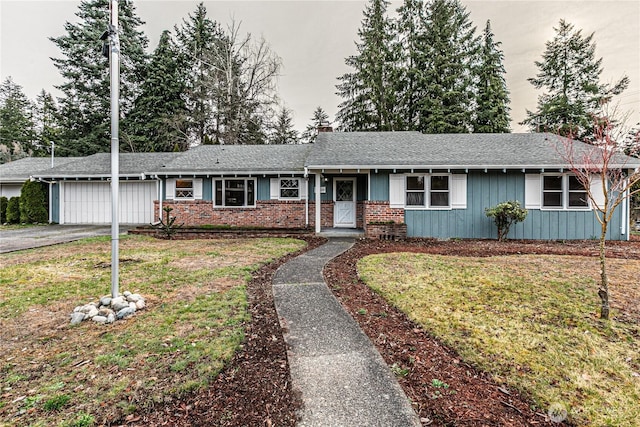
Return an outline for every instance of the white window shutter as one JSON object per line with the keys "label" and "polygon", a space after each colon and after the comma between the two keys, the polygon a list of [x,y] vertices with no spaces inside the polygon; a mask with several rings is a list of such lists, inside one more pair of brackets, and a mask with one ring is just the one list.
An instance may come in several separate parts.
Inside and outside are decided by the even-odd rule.
{"label": "white window shutter", "polygon": [[172,178],[166,180],[166,199],[169,200],[173,200],[175,197],[175,189],[176,179]]}
{"label": "white window shutter", "polygon": [[404,208],[405,202],[405,176],[397,174],[389,174],[389,200],[391,208]]}
{"label": "white window shutter", "polygon": [[194,199],[202,199],[203,195],[203,180],[201,179],[193,179],[193,185]]}
{"label": "white window shutter", "polygon": [[299,181],[300,197],[302,200],[306,200],[308,196],[308,180],[300,177]]}
{"label": "white window shutter", "polygon": [[451,205],[452,209],[467,209],[467,174],[453,174],[452,177],[452,184]]}
{"label": "white window shutter", "polygon": [[279,199],[280,191],[280,182],[279,178],[271,178],[270,181],[270,199]]}
{"label": "white window shutter", "polygon": [[525,209],[540,209],[541,207],[542,188],[541,185],[541,174],[525,174]]}
{"label": "white window shutter", "polygon": [[590,192],[593,199],[591,202],[593,204],[595,201],[595,205],[599,208],[604,208],[605,200],[605,194],[602,185],[602,175],[598,174],[593,174],[595,175],[591,175],[590,188]]}

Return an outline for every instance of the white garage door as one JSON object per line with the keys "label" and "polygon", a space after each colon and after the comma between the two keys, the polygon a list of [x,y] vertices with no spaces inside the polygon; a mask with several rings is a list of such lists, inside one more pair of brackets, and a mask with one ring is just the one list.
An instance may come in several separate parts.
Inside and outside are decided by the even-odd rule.
{"label": "white garage door", "polygon": [[[109,224],[111,220],[111,192],[110,183],[102,181],[92,181],[88,182],[63,182],[61,186],[62,214],[59,223],[68,224]],[[156,183],[152,181],[140,182],[134,181],[128,182],[124,181],[119,184],[119,222],[125,224],[148,224],[154,220],[153,210],[154,206],[153,202],[156,198]]]}

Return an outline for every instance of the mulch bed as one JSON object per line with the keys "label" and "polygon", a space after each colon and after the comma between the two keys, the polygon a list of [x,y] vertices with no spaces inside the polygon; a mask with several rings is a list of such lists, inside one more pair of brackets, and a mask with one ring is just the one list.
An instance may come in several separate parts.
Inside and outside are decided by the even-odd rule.
{"label": "mulch bed", "polygon": [[[210,387],[172,402],[158,405],[144,415],[132,415],[123,420],[121,424],[143,426],[279,426],[286,427],[295,425],[301,402],[292,391],[286,348],[274,304],[272,290],[272,278],[279,266],[301,253],[295,253],[265,266],[255,273],[247,288],[251,320],[246,329],[245,342],[226,368],[222,371]],[[324,244],[326,239],[311,237],[304,237],[308,244],[306,251]]]}
{"label": "mulch bed", "polygon": [[[484,256],[528,253],[598,256],[597,242],[544,242],[448,241],[410,240],[399,242],[362,240],[358,242],[353,248],[329,263],[325,269],[325,279],[338,298],[372,340],[388,364],[409,370],[407,375],[398,379],[425,425],[442,426],[544,426],[559,425],[548,421],[545,411],[531,409],[531,401],[512,390],[508,390],[462,360],[452,351],[427,334],[358,280],[356,269],[357,259],[370,254],[402,251],[462,256]],[[247,327],[245,343],[211,386],[206,389],[157,406],[145,413],[131,415],[119,424],[146,426],[289,426],[296,425],[296,413],[302,403],[292,391],[286,349],[274,305],[271,285],[272,277],[279,266],[296,255],[295,254],[260,269],[247,287],[252,320]],[[640,259],[640,240],[634,242],[608,243],[608,257]],[[439,396],[433,396],[432,379],[437,379],[449,385]],[[305,237],[311,249],[322,244],[325,239]],[[357,314],[363,307],[368,315]],[[373,315],[386,312],[386,316]]]}
{"label": "mulch bed", "polygon": [[[399,382],[411,400],[424,425],[450,426],[545,426],[558,425],[547,418],[546,409],[532,409],[531,401],[514,390],[510,390],[492,380],[489,376],[466,363],[452,350],[441,344],[416,325],[358,279],[356,264],[359,259],[370,254],[396,252],[407,252],[479,257],[498,255],[523,254],[544,254],[598,256],[598,242],[568,242],[511,241],[500,243],[493,241],[448,241],[410,240],[405,242],[369,241],[360,241],[350,250],[330,262],[324,270],[325,277],[330,288],[376,346],[388,365],[409,370],[406,376],[398,376]],[[608,257],[640,259],[640,241],[621,243],[608,243]],[[434,389],[431,385],[434,378],[449,385],[448,389],[440,389],[441,393],[434,396]]]}

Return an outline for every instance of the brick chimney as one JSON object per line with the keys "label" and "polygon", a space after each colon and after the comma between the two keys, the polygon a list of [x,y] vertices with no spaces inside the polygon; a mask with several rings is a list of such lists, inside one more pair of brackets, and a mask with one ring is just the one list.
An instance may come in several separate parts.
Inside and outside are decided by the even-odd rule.
{"label": "brick chimney", "polygon": [[333,132],[333,128],[330,123],[326,122],[322,122],[318,125],[317,129],[318,133],[325,132]]}

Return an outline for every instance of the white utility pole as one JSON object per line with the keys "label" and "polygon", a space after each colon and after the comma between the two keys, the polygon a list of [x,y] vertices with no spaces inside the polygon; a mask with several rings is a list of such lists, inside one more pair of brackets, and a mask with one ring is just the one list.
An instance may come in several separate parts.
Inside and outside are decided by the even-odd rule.
{"label": "white utility pole", "polygon": [[110,67],[111,133],[111,193],[112,205],[111,228],[111,245],[112,249],[111,254],[111,294],[113,298],[117,297],[119,293],[119,98],[120,48],[118,32],[118,0],[110,0],[110,9],[109,42],[110,51],[109,60]]}

